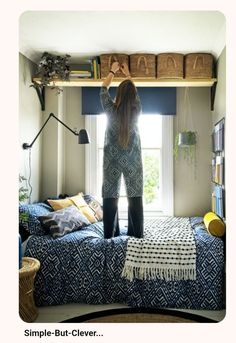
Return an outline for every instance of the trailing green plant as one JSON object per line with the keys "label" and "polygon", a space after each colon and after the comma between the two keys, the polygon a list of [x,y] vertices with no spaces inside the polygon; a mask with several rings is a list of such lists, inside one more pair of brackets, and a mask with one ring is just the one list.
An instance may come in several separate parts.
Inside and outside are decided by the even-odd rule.
{"label": "trailing green plant", "polygon": [[181,153],[182,154],[184,159],[191,163],[195,162],[196,148],[196,141],[197,143],[196,136],[196,132],[192,131],[185,131],[178,133],[175,138],[174,153],[174,154],[176,161]]}
{"label": "trailing green plant", "polygon": [[[29,199],[28,190],[23,184],[22,186],[23,181],[24,183],[28,180],[24,177],[25,176],[19,175],[19,181],[20,185],[19,190],[19,202],[20,204],[24,202],[28,199]],[[27,221],[28,217],[28,214],[26,213],[20,213],[19,218],[22,221]]]}
{"label": "trailing green plant", "polygon": [[70,72],[69,59],[71,56],[67,54],[66,55],[62,57],[63,56],[54,55],[47,52],[44,52],[40,60],[37,65],[37,69],[36,74],[35,76],[40,78],[40,85],[34,82],[31,86],[36,88],[37,87],[42,87],[50,85],[52,82],[53,86],[51,87],[52,89],[56,88],[59,94],[63,90],[61,89],[54,84],[55,80],[58,79],[65,81],[68,81],[69,79]]}

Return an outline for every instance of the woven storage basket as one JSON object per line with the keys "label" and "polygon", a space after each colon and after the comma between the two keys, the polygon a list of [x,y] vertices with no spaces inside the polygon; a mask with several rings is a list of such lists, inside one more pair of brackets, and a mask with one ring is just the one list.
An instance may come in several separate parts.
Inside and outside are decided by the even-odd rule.
{"label": "woven storage basket", "polygon": [[161,78],[172,79],[172,78],[177,79],[183,79],[184,63],[184,56],[183,54],[175,53],[162,53],[157,55],[157,78]]}
{"label": "woven storage basket", "polygon": [[147,78],[155,79],[156,77],[156,58],[155,54],[133,54],[129,56],[130,58],[130,72],[132,77],[142,78],[149,79]]}
{"label": "woven storage basket", "polygon": [[40,262],[34,258],[24,257],[22,260],[22,267],[19,271],[19,313],[22,320],[26,322],[33,322],[37,317],[38,313],[37,309],[35,305],[33,293],[34,289],[34,281],[36,273],[40,267]]}
{"label": "woven storage basket", "polygon": [[[120,64],[125,63],[128,65],[129,65],[129,56],[125,54],[102,54],[104,55],[100,55],[101,71],[101,78],[106,78],[108,74],[111,69],[112,63],[118,61]],[[121,71],[117,71],[115,75],[116,78],[123,78],[125,77],[123,73]]]}
{"label": "woven storage basket", "polygon": [[213,57],[211,54],[203,53],[190,53],[192,54],[187,54],[185,57],[185,77],[186,79],[199,78],[212,78],[213,74]]}

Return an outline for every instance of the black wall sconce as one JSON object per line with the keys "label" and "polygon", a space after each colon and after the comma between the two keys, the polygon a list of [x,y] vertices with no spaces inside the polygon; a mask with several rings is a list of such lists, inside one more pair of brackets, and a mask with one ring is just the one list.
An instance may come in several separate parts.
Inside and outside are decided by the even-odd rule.
{"label": "black wall sconce", "polygon": [[86,144],[90,143],[90,140],[87,132],[85,129],[81,129],[79,132],[75,131],[70,128],[53,114],[54,113],[50,113],[49,116],[36,136],[31,143],[32,144],[24,143],[22,144],[23,149],[30,149],[39,136],[49,120],[52,117],[62,124],[65,127],[71,132],[75,135],[78,136],[78,143],[81,144]]}

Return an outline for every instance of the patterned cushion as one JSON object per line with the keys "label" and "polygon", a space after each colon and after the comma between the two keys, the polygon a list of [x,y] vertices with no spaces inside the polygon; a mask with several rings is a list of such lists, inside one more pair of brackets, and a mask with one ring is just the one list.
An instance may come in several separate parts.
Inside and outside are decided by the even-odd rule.
{"label": "patterned cushion", "polygon": [[48,199],[47,201],[53,209],[55,211],[65,208],[69,206],[73,205],[73,202],[68,198],[64,198],[66,199]]}
{"label": "patterned cushion", "polygon": [[77,208],[81,210],[81,211],[86,217],[90,222],[91,223],[96,223],[97,221],[97,220],[94,215],[94,211],[90,208],[86,202],[83,197],[83,193],[80,193],[76,195],[69,198]]}
{"label": "patterned cushion", "polygon": [[90,195],[84,195],[83,197],[86,202],[93,211],[94,213],[94,215],[97,220],[97,221],[101,221],[103,218],[103,212],[102,205],[100,203],[94,196]]}
{"label": "patterned cushion", "polygon": [[38,235],[45,235],[45,232],[46,233],[39,220],[38,221],[38,216],[45,215],[49,214],[52,210],[52,208],[44,203],[36,203],[34,204],[23,204],[19,206],[19,212],[20,214],[24,213],[28,215],[26,217],[24,220],[21,215],[19,218],[19,223],[21,228],[23,228],[31,234]]}
{"label": "patterned cushion", "polygon": [[67,207],[51,213],[46,216],[42,216],[38,217],[43,227],[49,231],[53,238],[61,237],[69,233],[80,229],[85,226],[89,225],[91,223],[87,219],[82,213],[76,206],[72,205],[72,206]]}

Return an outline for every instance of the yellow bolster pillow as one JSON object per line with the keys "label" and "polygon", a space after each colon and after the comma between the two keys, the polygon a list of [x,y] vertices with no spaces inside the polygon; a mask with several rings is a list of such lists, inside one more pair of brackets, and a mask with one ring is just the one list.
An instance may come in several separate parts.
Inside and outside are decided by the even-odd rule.
{"label": "yellow bolster pillow", "polygon": [[225,234],[225,224],[216,214],[212,212],[208,212],[204,217],[204,223],[209,233],[215,236],[221,237],[222,236]]}

